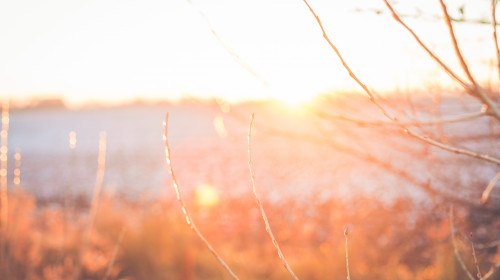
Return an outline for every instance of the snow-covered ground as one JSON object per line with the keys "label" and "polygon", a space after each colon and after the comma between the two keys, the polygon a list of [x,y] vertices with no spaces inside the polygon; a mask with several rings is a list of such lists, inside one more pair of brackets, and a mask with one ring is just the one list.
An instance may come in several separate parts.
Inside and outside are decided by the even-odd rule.
{"label": "snow-covered ground", "polygon": [[[333,196],[354,199],[358,196],[369,196],[389,202],[396,197],[410,197],[424,200],[428,199],[424,186],[443,191],[453,196],[470,199],[479,198],[482,189],[498,171],[495,165],[442,151],[407,136],[395,126],[362,126],[341,120],[320,118],[311,112],[271,105],[257,104],[234,105],[229,113],[224,113],[215,105],[197,105],[175,106],[131,106],[112,108],[69,110],[20,110],[11,112],[9,136],[9,182],[12,178],[15,149],[20,148],[22,157],[21,186],[40,197],[60,196],[67,187],[74,193],[91,194],[95,181],[100,130],[107,132],[107,157],[104,185],[105,190],[123,193],[131,197],[164,195],[172,198],[174,194],[164,157],[163,126],[166,112],[170,113],[169,132],[174,168],[184,193],[188,195],[200,184],[213,184],[222,199],[253,195],[248,167],[247,140],[249,117],[255,111],[255,119],[252,140],[253,163],[259,192],[272,201],[293,198],[312,204],[311,200]],[[499,131],[498,125],[491,125],[488,117],[471,122],[416,128],[421,133],[452,144],[473,149],[492,155],[499,154],[498,137],[478,137],[469,140],[468,136],[494,134]],[[417,118],[423,120],[452,116],[466,112],[473,112],[480,107],[477,103],[455,99],[443,99],[438,105],[428,100],[413,104],[421,114],[412,115],[408,107],[392,106],[392,111],[401,119],[411,120]],[[385,120],[372,104],[347,99],[326,101],[317,107],[324,112],[371,121]],[[70,131],[75,131],[77,138],[76,149],[70,150],[68,141]],[[492,195],[499,197],[497,190]]]}

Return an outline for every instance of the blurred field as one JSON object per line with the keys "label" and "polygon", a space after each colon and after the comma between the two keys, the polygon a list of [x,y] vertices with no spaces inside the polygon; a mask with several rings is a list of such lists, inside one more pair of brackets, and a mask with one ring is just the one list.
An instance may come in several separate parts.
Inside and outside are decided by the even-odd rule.
{"label": "blurred field", "polygon": [[[355,97],[324,98],[308,109],[288,107],[272,103],[255,103],[230,105],[217,102],[176,106],[139,106],[77,111],[12,111],[9,153],[21,148],[21,186],[9,188],[9,216],[4,250],[0,264],[2,279],[73,279],[81,264],[81,279],[105,279],[109,268],[108,279],[228,279],[227,273],[189,228],[177,202],[165,161],[161,134],[165,111],[171,111],[169,134],[172,138],[172,159],[184,198],[200,230],[241,279],[289,279],[267,234],[253,195],[247,163],[247,132],[250,113],[256,112],[252,147],[256,182],[273,231],[287,259],[297,276],[303,279],[346,278],[344,227],[349,226],[349,263],[352,279],[466,279],[453,254],[448,207],[454,204],[460,252],[473,272],[471,241],[476,244],[480,268],[485,272],[498,260],[497,245],[486,246],[498,238],[498,190],[493,191],[491,201],[483,207],[477,206],[481,191],[496,172],[494,167],[442,151],[408,138],[396,128],[377,123],[383,119],[365,99]],[[460,141],[460,145],[497,151],[498,143],[490,141],[489,135],[496,135],[500,130],[486,120],[467,130],[464,123],[420,128],[438,138]],[[477,108],[477,103],[454,98],[437,102],[426,97],[412,102],[427,115],[400,115],[409,119],[429,119]],[[91,201],[97,167],[98,133],[101,129],[107,132],[107,159],[102,192]],[[338,116],[354,116],[376,124],[359,124],[344,120]],[[77,143],[73,151],[68,146],[69,131],[76,131]],[[394,110],[406,104],[404,100],[385,100]],[[14,168],[14,156],[9,154],[9,176]]]}

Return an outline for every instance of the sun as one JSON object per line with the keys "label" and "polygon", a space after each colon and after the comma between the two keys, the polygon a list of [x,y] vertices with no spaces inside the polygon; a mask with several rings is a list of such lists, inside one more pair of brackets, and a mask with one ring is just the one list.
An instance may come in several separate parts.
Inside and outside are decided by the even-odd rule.
{"label": "sun", "polygon": [[283,105],[289,109],[297,110],[298,109],[302,109],[311,104],[311,103],[315,98],[317,96],[311,96],[290,91],[287,94],[283,94],[276,97],[275,98],[279,103]]}

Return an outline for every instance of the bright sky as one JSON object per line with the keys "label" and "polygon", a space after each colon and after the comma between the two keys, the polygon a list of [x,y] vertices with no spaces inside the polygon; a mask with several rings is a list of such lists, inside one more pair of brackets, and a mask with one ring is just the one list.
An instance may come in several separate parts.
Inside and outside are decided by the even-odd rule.
{"label": "bright sky", "polygon": [[[87,0],[83,1],[65,0],[0,0],[0,97],[19,99],[47,95],[58,95],[73,103],[90,100],[108,101],[141,98],[161,99],[178,98],[184,95],[203,97],[221,97],[234,101],[258,98],[275,98],[285,100],[307,99],[329,91],[359,89],[348,76],[335,55],[324,40],[315,20],[302,0],[194,0],[191,5],[187,0]],[[381,0],[309,0],[323,22],[328,34],[343,54],[350,65],[367,85],[379,92],[414,87],[424,88],[445,77],[402,28],[386,13],[379,15],[368,11],[360,12],[355,9],[377,9],[387,11]],[[491,27],[463,24],[456,26],[462,33],[464,52],[474,62],[472,66],[484,80],[492,76],[488,61],[494,58],[493,44],[490,39]],[[440,20],[417,20],[408,18],[408,23],[421,33],[425,41],[451,64],[456,65],[445,27]],[[454,6],[469,2],[466,6],[466,16],[489,18],[489,0],[477,1],[453,1]],[[438,1],[418,1],[419,9],[430,15],[440,15]],[[246,70],[224,46],[228,47],[242,59],[266,84]],[[415,14],[417,9],[400,0],[396,6],[402,13]],[[457,8],[453,6],[449,10],[457,17]],[[219,39],[211,33],[211,27],[217,32]]]}

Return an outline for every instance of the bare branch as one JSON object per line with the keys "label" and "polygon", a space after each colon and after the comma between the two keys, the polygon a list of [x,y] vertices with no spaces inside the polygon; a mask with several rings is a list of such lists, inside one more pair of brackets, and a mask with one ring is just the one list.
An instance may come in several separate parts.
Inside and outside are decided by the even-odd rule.
{"label": "bare branch", "polygon": [[[349,74],[363,89],[369,97],[371,102],[390,120],[399,126],[409,135],[420,140],[435,146],[454,153],[466,155],[498,164],[500,164],[500,159],[495,158],[488,155],[481,154],[465,149],[453,147],[439,142],[411,131],[409,128],[402,124],[385,109],[375,98],[375,96],[367,86],[361,82],[346,63],[339,51],[331,41],[326,33],[322,24],[319,18],[306,0],[303,0],[315,18],[323,33],[323,36],[337,55],[345,69],[347,70]],[[392,8],[392,6],[385,0],[384,1],[391,11],[395,19],[397,20],[410,31],[421,45],[428,51],[428,53],[446,69],[449,68],[441,62],[420,40],[415,33],[402,22]],[[484,98],[486,106],[485,113],[495,115],[498,113],[498,118],[500,121],[500,114],[491,100],[487,97],[481,96],[482,101]],[[462,81],[466,88],[470,90],[469,86]],[[478,95],[485,92],[481,91],[478,91]],[[454,73],[449,70],[449,73]],[[485,101],[489,101],[489,103]]]}
{"label": "bare branch", "polygon": [[[387,0],[383,0],[388,8],[392,14],[393,18],[405,28],[414,38],[417,42],[443,69],[446,73],[456,81],[465,89],[467,93],[481,100],[487,107],[486,113],[493,116],[498,120],[500,120],[500,112],[497,107],[495,103],[490,99],[486,93],[475,81],[469,71],[459,51],[458,47],[450,21],[448,14],[446,11],[446,7],[443,9],[449,30],[451,35],[454,42],[454,47],[460,60],[465,72],[468,73],[468,77],[471,81],[473,85],[472,86],[468,84],[464,81],[455,73],[424,44],[419,37],[415,34],[413,30],[404,23],[397,14],[391,5]],[[442,5],[444,6],[443,0],[439,0]]]}
{"label": "bare branch", "polygon": [[260,199],[257,192],[256,187],[255,178],[252,165],[251,148],[251,135],[252,127],[254,119],[254,114],[252,114],[249,126],[248,139],[248,164],[250,171],[251,178],[254,195],[255,197],[265,224],[266,230],[271,238],[272,242],[278,253],[279,257],[283,263],[284,266],[294,279],[298,280],[297,276],[294,273],[288,264],[281,250],[277,241],[274,236],[272,231],[266,214],[263,207]]}
{"label": "bare branch", "polygon": [[471,91],[470,86],[464,81],[455,73],[439,58],[428,48],[414,31],[407,25],[401,19],[395,11],[392,6],[387,0],[383,0],[386,5],[391,13],[394,19],[404,27],[414,38],[421,47],[427,52],[429,56],[437,62],[443,69],[447,74],[455,80],[467,91],[472,94]]}
{"label": "bare branch", "polygon": [[495,46],[495,50],[497,61],[497,69],[499,76],[499,80],[500,78],[500,51],[498,43],[496,23],[496,0],[491,0],[491,14],[492,18],[493,38]]}
{"label": "bare branch", "polygon": [[456,230],[454,223],[453,207],[450,207],[449,213],[451,229],[451,234],[452,242],[454,250],[454,254],[461,267],[464,271],[470,280],[475,280],[475,279],[469,271],[466,266],[460,255],[460,253],[458,249],[456,238],[455,236]]}
{"label": "bare branch", "polygon": [[165,145],[165,158],[169,168],[169,172],[172,178],[174,190],[175,190],[177,199],[181,206],[183,212],[185,216],[187,223],[196,234],[202,241],[210,251],[222,265],[224,269],[228,272],[233,279],[239,279],[236,275],[225,262],[206,239],[198,229],[187,207],[182,198],[179,185],[174,172],[172,162],[170,157],[171,153],[169,144],[168,139],[168,118],[169,114],[167,112],[166,116],[164,137]]}
{"label": "bare branch", "polygon": [[454,48],[454,50],[463,70],[467,76],[469,80],[474,86],[475,87],[477,87],[477,84],[469,69],[469,68],[460,50],[450,19],[446,6],[443,1],[444,0],[439,0],[440,4],[449,33],[452,40],[452,44]]}
{"label": "bare branch", "polygon": [[500,180],[500,170],[495,176],[493,179],[491,179],[489,183],[483,192],[481,197],[480,202],[481,204],[485,204],[487,201],[489,197],[489,196],[498,180]]}

